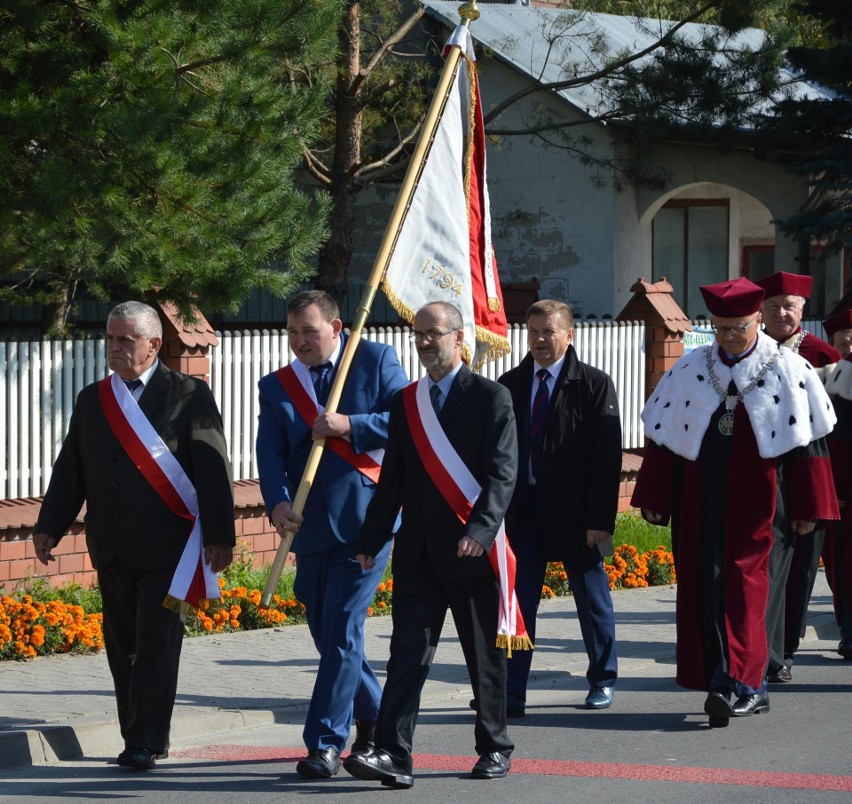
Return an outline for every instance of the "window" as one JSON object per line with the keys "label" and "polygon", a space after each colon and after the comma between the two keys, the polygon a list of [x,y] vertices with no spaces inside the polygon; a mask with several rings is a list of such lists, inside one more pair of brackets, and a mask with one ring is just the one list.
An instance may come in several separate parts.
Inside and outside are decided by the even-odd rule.
{"label": "window", "polygon": [[689,200],[669,201],[656,215],[653,221],[653,281],[665,277],[674,287],[674,299],[689,316],[694,317],[707,312],[698,287],[725,280],[728,276],[729,204],[727,200]]}

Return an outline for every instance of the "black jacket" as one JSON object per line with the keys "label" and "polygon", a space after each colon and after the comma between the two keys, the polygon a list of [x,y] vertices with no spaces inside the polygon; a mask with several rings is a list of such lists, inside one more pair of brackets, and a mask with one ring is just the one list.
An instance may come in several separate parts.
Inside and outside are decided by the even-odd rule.
{"label": "black jacket", "polygon": [[377,491],[368,507],[358,552],[375,556],[390,538],[397,513],[402,506],[402,523],[394,541],[393,575],[412,572],[423,555],[437,575],[444,577],[461,577],[494,574],[487,556],[459,558],[456,554],[459,540],[467,534],[489,550],[508,507],[514,487],[517,467],[516,427],[509,394],[498,384],[471,372],[466,366],[461,366],[439,415],[439,420],[450,442],[482,488],[466,526],[455,515],[425,471],[409,430],[401,391],[395,395],[391,404],[388,442]]}
{"label": "black jacket", "polygon": [[[105,416],[98,395],[98,382],[80,391],[63,446],[53,468],[51,479],[40,512],[36,530],[60,540],[86,502],[87,509],[85,517],[87,546],[94,567],[105,566],[117,556],[130,566],[146,569],[176,567],[191,530],[190,522],[172,513],[121,446]],[[205,544],[235,545],[232,480],[221,418],[210,388],[202,381],[168,369],[160,362],[142,393],[138,404],[193,483],[197,494]]]}
{"label": "black jacket", "polygon": [[[585,544],[585,531],[592,529],[613,532],[618,505],[622,449],[619,410],[613,382],[607,374],[578,360],[573,345],[569,347],[548,408],[542,459],[542,477],[537,480],[537,494],[542,504],[546,530],[545,537],[548,560],[562,560],[567,552]],[[529,422],[534,360],[529,353],[519,366],[501,376],[498,381],[510,390],[518,428],[519,456],[518,483],[507,518],[507,530],[510,540],[514,523],[522,511],[528,490]]]}

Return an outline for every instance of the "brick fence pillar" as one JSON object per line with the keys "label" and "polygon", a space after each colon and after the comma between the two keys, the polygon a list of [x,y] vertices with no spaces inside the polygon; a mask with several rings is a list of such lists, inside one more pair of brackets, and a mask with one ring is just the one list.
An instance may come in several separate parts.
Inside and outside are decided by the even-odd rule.
{"label": "brick fence pillar", "polygon": [[617,321],[644,321],[646,326],[645,348],[646,352],[645,399],[649,397],[665,373],[671,369],[684,352],[683,333],[692,329],[690,321],[672,297],[673,287],[663,276],[657,283],[650,283],[641,278],[630,288],[634,294],[617,317]]}
{"label": "brick fence pillar", "polygon": [[190,321],[182,319],[176,306],[169,302],[153,302],[153,306],[158,310],[163,326],[163,345],[158,356],[168,368],[202,379],[209,384],[210,378],[210,347],[218,345],[218,340],[212,327],[200,311],[193,307],[194,319]]}

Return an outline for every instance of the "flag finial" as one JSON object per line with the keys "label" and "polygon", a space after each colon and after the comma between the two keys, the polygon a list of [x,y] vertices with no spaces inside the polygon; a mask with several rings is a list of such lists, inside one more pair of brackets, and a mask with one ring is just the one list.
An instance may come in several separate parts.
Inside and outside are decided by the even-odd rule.
{"label": "flag finial", "polygon": [[475,0],[471,0],[471,1],[460,6],[458,12],[460,17],[467,23],[475,21],[481,16]]}

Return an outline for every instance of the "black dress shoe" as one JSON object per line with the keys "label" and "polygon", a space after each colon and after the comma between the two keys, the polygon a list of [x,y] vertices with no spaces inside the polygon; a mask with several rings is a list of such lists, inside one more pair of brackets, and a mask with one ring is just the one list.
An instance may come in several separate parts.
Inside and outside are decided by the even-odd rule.
{"label": "black dress shoe", "polygon": [[165,751],[161,753],[145,748],[138,748],[132,747],[126,749],[120,753],[117,759],[117,764],[123,767],[145,770],[153,768],[158,757],[169,755]]}
{"label": "black dress shoe", "polygon": [[749,716],[753,714],[759,714],[770,710],[768,694],[762,693],[760,694],[754,694],[740,697],[732,707],[734,715],[737,717]]}
{"label": "black dress shoe", "polygon": [[790,668],[782,664],[776,671],[770,673],[767,677],[767,683],[787,683],[792,681],[793,679],[792,673]]}
{"label": "black dress shoe", "polygon": [[350,748],[350,753],[368,753],[375,749],[375,745],[374,738],[376,721],[356,721],[356,736]]}
{"label": "black dress shoe", "polygon": [[476,763],[471,773],[471,779],[495,779],[505,777],[511,768],[511,759],[498,752],[492,752],[487,754],[482,755]]}
{"label": "black dress shoe", "polygon": [[410,771],[400,766],[384,750],[378,749],[369,753],[363,754],[350,754],[343,762],[344,769],[355,778],[368,781],[380,781],[382,785],[394,788],[411,788],[413,784],[413,778]]}
{"label": "black dress shoe", "polygon": [[297,763],[296,770],[301,777],[317,779],[322,778],[329,778],[336,775],[339,771],[341,764],[338,752],[334,747],[330,746],[325,749],[310,749],[306,758],[302,759]]}
{"label": "black dress shoe", "polygon": [[709,693],[704,703],[704,712],[709,715],[709,723],[710,727],[717,728],[727,727],[730,718],[735,715],[730,702],[730,698],[728,693],[716,690]]}
{"label": "black dress shoe", "polygon": [[852,661],[852,639],[842,639],[838,645],[837,652],[845,660]]}

